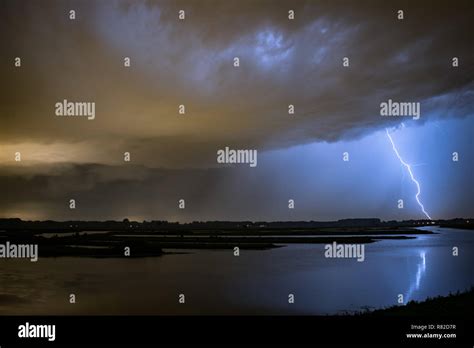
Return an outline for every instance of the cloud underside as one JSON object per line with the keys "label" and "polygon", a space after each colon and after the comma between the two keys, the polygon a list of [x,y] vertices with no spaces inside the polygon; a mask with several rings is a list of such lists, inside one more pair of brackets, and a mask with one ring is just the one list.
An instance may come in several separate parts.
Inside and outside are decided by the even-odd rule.
{"label": "cloud underside", "polygon": [[[227,145],[242,148],[279,148],[316,141],[334,141],[362,136],[374,130],[399,123],[400,118],[384,118],[379,115],[380,103],[388,99],[421,103],[421,123],[433,118],[462,117],[472,112],[473,92],[472,8],[468,2],[407,2],[396,5],[369,1],[356,2],[254,1],[164,1],[159,2],[93,1],[62,2],[8,1],[2,5],[0,26],[2,38],[2,74],[0,143],[4,148],[0,161],[7,162],[15,147],[29,149],[25,155],[42,162],[98,163],[111,164],[122,160],[123,151],[133,152],[135,163],[151,167],[205,167],[215,164],[215,151]],[[95,101],[96,120],[54,116],[54,104],[65,99],[72,101]],[[22,58],[22,69],[13,68],[13,59],[16,55]],[[186,10],[186,20],[178,21],[178,9]],[[123,57],[131,57],[131,68],[123,68]],[[76,9],[76,20],[68,20],[69,9]],[[287,20],[289,8],[295,11],[295,21]],[[186,115],[177,114],[180,103],[186,106]],[[397,20],[397,9],[403,9],[405,20]],[[459,68],[452,68],[452,57],[459,57]],[[295,116],[288,115],[288,104],[295,105]],[[342,67],[342,57],[349,57],[350,67]],[[240,68],[233,67],[233,57],[240,58]]]}

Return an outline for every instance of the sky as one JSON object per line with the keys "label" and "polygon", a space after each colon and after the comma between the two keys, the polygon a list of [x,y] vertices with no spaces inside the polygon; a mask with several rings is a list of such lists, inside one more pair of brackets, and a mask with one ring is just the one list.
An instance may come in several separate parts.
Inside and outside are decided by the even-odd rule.
{"label": "sky", "polygon": [[[24,219],[89,220],[117,219],[190,221],[197,220],[330,220],[361,217],[377,217],[385,220],[420,219],[425,217],[416,201],[417,188],[391,147],[386,131],[390,133],[404,161],[410,164],[421,188],[419,198],[433,219],[474,216],[472,133],[474,129],[474,76],[473,23],[474,7],[469,1],[222,1],[65,1],[1,0],[0,5],[0,217],[19,217]],[[258,150],[258,165],[254,169],[245,164],[218,164],[215,152],[226,147]],[[95,102],[96,119],[55,116],[55,103],[62,100]],[[380,116],[380,103],[389,100],[420,103],[421,119]],[[295,115],[288,115],[288,104],[295,105]],[[69,209],[69,199],[76,199],[76,210]],[[178,105],[185,105],[186,115],[178,114]],[[178,20],[178,10],[185,10],[185,20]],[[21,57],[21,67],[14,67],[14,57]],[[178,199],[185,199],[185,209],[178,209]],[[460,66],[452,67],[452,57],[458,57]],[[124,162],[124,151],[131,154],[131,162]],[[130,57],[131,67],[124,67],[124,57]],[[289,199],[295,200],[295,209],[288,209]],[[289,21],[288,10],[294,10],[295,18]],[[344,56],[349,58],[349,67],[342,66]],[[15,152],[21,152],[21,162],[15,161]],[[398,199],[404,200],[404,209],[398,209]],[[70,10],[75,10],[76,19],[69,19]],[[459,154],[458,162],[452,160],[453,151]],[[240,67],[233,66],[235,56],[239,58]],[[343,152],[349,153],[349,161],[343,161]],[[396,18],[401,8],[405,18]]]}

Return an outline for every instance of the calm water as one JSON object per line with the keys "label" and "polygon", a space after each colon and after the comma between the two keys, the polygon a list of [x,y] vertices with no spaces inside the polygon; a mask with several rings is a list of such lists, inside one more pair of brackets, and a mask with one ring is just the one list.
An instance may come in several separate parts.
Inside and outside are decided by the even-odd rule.
{"label": "calm water", "polygon": [[[430,296],[443,295],[474,286],[474,231],[469,231],[424,227],[440,234],[420,235],[415,240],[386,240],[366,245],[364,262],[358,262],[354,259],[324,259],[324,245],[297,244],[266,251],[241,251],[241,257],[234,257],[231,251],[192,250],[185,254],[166,255],[162,257],[137,259],[41,258],[36,264],[25,260],[0,260],[0,314],[334,314],[363,309],[364,307],[379,308],[396,304],[397,294],[403,294],[406,300],[423,300]],[[76,294],[77,303],[73,305],[68,302],[70,292]],[[186,295],[186,304],[177,304],[180,292]],[[459,246],[459,257],[452,256],[452,246]],[[288,304],[288,293],[295,294],[295,304]]]}

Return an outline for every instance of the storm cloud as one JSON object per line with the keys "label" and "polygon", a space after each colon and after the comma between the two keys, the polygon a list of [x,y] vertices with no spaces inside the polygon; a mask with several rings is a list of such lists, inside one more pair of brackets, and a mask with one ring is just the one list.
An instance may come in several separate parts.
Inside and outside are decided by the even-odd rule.
{"label": "storm cloud", "polygon": [[[217,186],[216,151],[226,146],[271,151],[317,142],[353,141],[388,127],[396,126],[407,119],[380,117],[380,103],[389,99],[421,103],[421,119],[409,124],[416,126],[435,121],[465,118],[473,113],[474,92],[473,7],[469,1],[232,1],[57,1],[7,0],[0,3],[0,70],[2,77],[0,96],[0,163],[3,172],[2,185],[7,191],[10,183],[24,180],[49,190],[39,189],[40,200],[57,199],[51,180],[66,181],[68,196],[72,187],[90,186],[89,195],[113,197],[113,193],[100,191],[97,184],[121,182],[132,193],[135,185],[143,185],[131,200],[137,202],[146,195],[144,187],[155,187],[163,177],[172,178],[177,171],[185,176],[168,184],[173,192],[184,183]],[[96,119],[55,117],[54,103],[64,100],[96,102]],[[123,166],[123,152],[131,152],[133,175],[123,178],[110,168]],[[22,167],[15,165],[13,154],[18,151],[22,153]],[[185,10],[186,20],[178,20],[178,10]],[[21,69],[14,66],[14,57],[21,57]],[[295,105],[295,115],[288,115],[288,104]],[[295,20],[288,20],[288,10],[295,10]],[[186,115],[179,115],[178,107],[185,104]],[[397,10],[404,10],[404,20],[397,19]],[[459,58],[459,67],[452,67],[453,56]],[[69,20],[69,10],[75,10],[76,20]],[[124,67],[124,57],[130,57],[131,67]],[[240,58],[240,67],[233,67],[234,57]],[[342,66],[343,57],[349,57],[349,67]],[[20,202],[22,193],[11,192]],[[207,196],[204,192],[196,192],[196,197]],[[168,197],[174,202],[174,193]]]}

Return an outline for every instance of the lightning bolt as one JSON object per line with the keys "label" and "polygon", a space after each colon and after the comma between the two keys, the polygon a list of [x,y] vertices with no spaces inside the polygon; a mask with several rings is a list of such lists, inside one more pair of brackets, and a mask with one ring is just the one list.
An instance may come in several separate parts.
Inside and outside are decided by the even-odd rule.
{"label": "lightning bolt", "polygon": [[421,191],[420,185],[418,181],[415,178],[410,165],[404,161],[400,155],[390,134],[388,130],[388,128],[386,128],[386,133],[391,143],[393,149],[395,153],[402,165],[406,167],[408,171],[412,181],[414,182],[417,188],[417,192],[415,197],[417,202],[425,216],[430,220],[432,220],[432,219],[425,209],[419,198]]}

